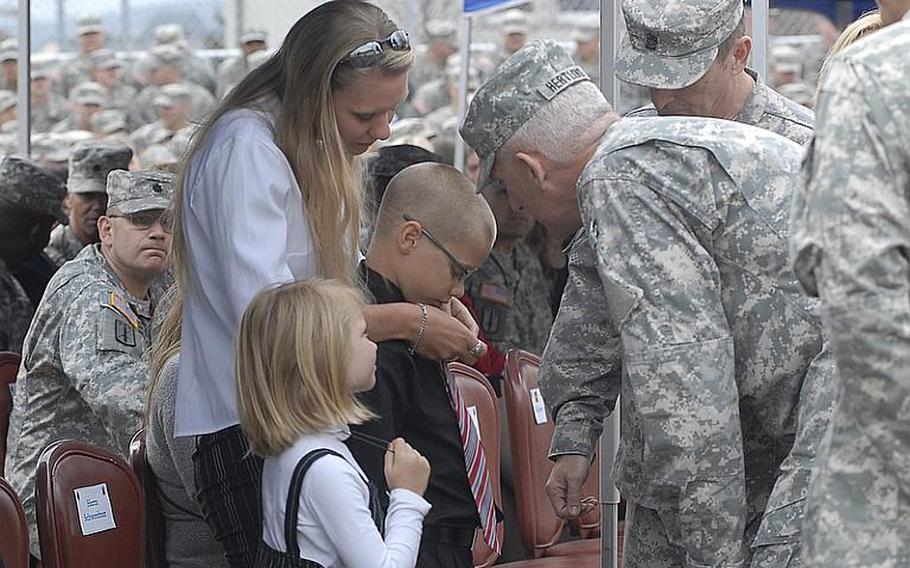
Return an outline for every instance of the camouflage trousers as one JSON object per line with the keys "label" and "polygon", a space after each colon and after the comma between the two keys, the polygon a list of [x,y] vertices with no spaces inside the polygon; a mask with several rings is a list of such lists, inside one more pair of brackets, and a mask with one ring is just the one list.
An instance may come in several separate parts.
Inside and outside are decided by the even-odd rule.
{"label": "camouflage trousers", "polygon": [[[623,550],[623,566],[627,568],[695,568],[699,565],[688,562],[685,550],[680,546],[671,542],[670,538],[658,511],[628,502],[625,525],[625,536]],[[724,566],[748,566],[752,568],[798,568],[802,566],[800,541],[762,546],[751,550],[753,557],[744,559],[742,563]],[[750,523],[752,529],[746,531],[754,535],[758,522]]]}

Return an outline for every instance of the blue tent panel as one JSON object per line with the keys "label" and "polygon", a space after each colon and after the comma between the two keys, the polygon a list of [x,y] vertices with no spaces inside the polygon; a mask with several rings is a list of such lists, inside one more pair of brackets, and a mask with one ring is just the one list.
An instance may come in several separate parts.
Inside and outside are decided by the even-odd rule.
{"label": "blue tent panel", "polygon": [[844,3],[852,5],[853,18],[857,18],[864,13],[876,9],[876,5],[875,0],[853,0],[844,2],[844,0],[771,0],[770,4],[772,8],[783,8],[811,10],[823,14],[834,22],[838,22],[838,5]]}
{"label": "blue tent panel", "polygon": [[497,9],[520,4],[527,3],[528,0],[464,0],[463,10],[465,14],[468,14],[476,12],[497,10]]}

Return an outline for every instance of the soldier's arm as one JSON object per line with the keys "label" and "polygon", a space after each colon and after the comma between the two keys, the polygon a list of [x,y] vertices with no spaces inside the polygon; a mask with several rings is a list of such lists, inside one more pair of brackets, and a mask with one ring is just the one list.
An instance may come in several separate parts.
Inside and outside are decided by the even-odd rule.
{"label": "soldier's arm", "polygon": [[746,518],[743,453],[735,369],[734,347],[721,298],[719,270],[711,255],[701,244],[685,213],[650,189],[632,180],[613,179],[589,181],[581,192],[582,205],[606,294],[609,316],[621,334],[623,371],[628,395],[632,397],[643,442],[642,471],[646,477],[646,491],[665,521],[676,526],[689,566],[740,567],[743,560],[743,533]]}
{"label": "soldier's arm", "polygon": [[908,113],[883,97],[896,87],[874,84],[868,72],[861,82],[854,70],[842,63],[832,69],[822,89],[819,128],[813,151],[804,164],[810,208],[825,237],[813,273],[823,305],[823,322],[838,363],[842,385],[838,411],[864,435],[857,451],[887,455],[904,486],[910,486],[910,339],[910,260],[910,212],[907,190],[910,185],[910,161],[906,147],[907,133],[897,129],[902,122],[893,116],[894,111]]}
{"label": "soldier's arm", "polygon": [[[125,317],[104,305],[109,299],[110,289],[98,289],[83,292],[67,308],[61,326],[58,347],[62,369],[71,384],[118,443],[118,449],[127,456],[130,439],[140,425],[144,401],[148,370],[145,354],[147,346],[141,331],[133,327]],[[88,421],[94,417],[84,417]]]}
{"label": "soldier's arm", "polygon": [[555,429],[550,448],[551,459],[568,454],[592,456],[596,442],[601,432],[603,419],[612,412],[621,386],[619,346],[618,335],[607,317],[603,286],[598,274],[593,250],[587,237],[581,234],[574,242],[569,255],[569,276],[542,360],[539,376],[541,391],[555,421]]}

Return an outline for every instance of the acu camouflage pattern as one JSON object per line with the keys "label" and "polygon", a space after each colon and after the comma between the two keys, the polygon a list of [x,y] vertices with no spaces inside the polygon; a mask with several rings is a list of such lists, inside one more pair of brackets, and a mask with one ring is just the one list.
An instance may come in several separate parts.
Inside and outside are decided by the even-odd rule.
{"label": "acu camouflage pattern", "polygon": [[83,243],[76,237],[71,228],[67,225],[60,224],[51,231],[50,238],[44,252],[58,267],[75,258],[84,247]]}
{"label": "acu camouflage pattern", "polygon": [[[25,340],[22,363],[16,386],[9,430],[6,469],[8,479],[22,499],[30,526],[32,554],[39,555],[35,521],[34,476],[40,454],[49,443],[62,439],[77,439],[127,455],[130,438],[140,425],[148,370],[146,356],[152,340],[152,317],[159,299],[158,288],[153,286],[147,299],[134,298],[126,289],[108,265],[97,244],[85,248],[76,259],[62,267],[51,279]],[[116,294],[128,305],[132,318],[111,306],[111,293]]]}
{"label": "acu camouflage pattern", "polygon": [[550,100],[566,89],[582,81],[590,81],[587,75],[553,39],[531,41],[503,63],[475,94],[460,128],[460,133],[465,142],[476,151],[480,160],[480,170],[477,185],[478,192],[488,183],[496,152],[528,120]]}
{"label": "acu camouflage pattern", "polygon": [[480,324],[487,338],[503,353],[511,349],[522,349],[539,355],[545,346],[553,321],[553,317],[549,307],[550,287],[537,256],[523,241],[518,241],[509,255],[494,249],[483,264],[465,283],[466,292],[471,298]]}
{"label": "acu camouflage pattern", "polygon": [[0,162],[0,203],[5,203],[29,211],[50,216],[62,222],[66,222],[66,217],[63,213],[61,206],[65,193],[64,183],[58,177],[46,170],[30,159],[14,156],[4,156]]}
{"label": "acu camouflage pattern", "polygon": [[647,87],[670,89],[684,88],[694,83],[705,74],[717,56],[719,45],[731,35],[743,17],[743,0],[623,0],[621,8],[627,31],[622,39],[616,62],[616,76],[626,82]]}
{"label": "acu camouflage pattern", "polygon": [[112,170],[107,177],[108,210],[115,209],[121,213],[126,214],[155,209],[168,209],[171,205],[172,198],[176,176],[172,173],[154,170],[147,170],[131,172],[123,170]]}
{"label": "acu camouflage pattern", "polygon": [[24,339],[34,312],[32,304],[25,291],[7,267],[4,261],[0,258],[0,351],[8,351],[20,353]]}
{"label": "acu camouflage pattern", "polygon": [[[739,566],[749,564],[749,544],[756,546],[755,566],[766,566],[765,559],[798,552],[799,524],[814,449],[826,423],[835,376],[823,343],[815,304],[799,292],[794,276],[786,269],[787,207],[800,153],[799,148],[781,137],[730,121],[695,118],[654,118],[645,120],[625,119],[613,126],[579,182],[581,203],[591,243],[581,236],[572,245],[569,282],[541,368],[542,387],[557,420],[552,453],[591,453],[604,414],[622,388],[623,434],[616,469],[617,484],[631,503],[657,512],[682,564],[661,557],[660,547],[643,549],[644,558],[625,557],[628,565]],[[749,450],[756,444],[774,450],[759,456]],[[646,543],[662,536],[634,533]],[[770,497],[778,466],[784,471]],[[780,464],[792,445],[809,453],[793,452]],[[704,182],[692,188],[692,178]]]}
{"label": "acu camouflage pattern", "polygon": [[804,190],[794,198],[793,266],[806,290],[821,297],[823,322],[831,340],[842,378],[837,394],[837,405],[812,487],[806,521],[805,564],[814,568],[827,566],[893,568],[910,566],[910,373],[910,280],[906,252],[910,242],[910,65],[910,15],[850,47],[837,57],[822,85],[818,109],[818,135],[803,166]]}
{"label": "acu camouflage pattern", "polygon": [[133,155],[132,151],[128,146],[101,142],[87,142],[79,144],[73,149],[68,162],[68,168],[67,191],[71,193],[105,193],[107,176],[113,170],[127,170]]}
{"label": "acu camouflage pattern", "polygon": [[[812,139],[815,119],[813,111],[781,95],[769,86],[752,69],[745,69],[755,82],[753,89],[737,116],[732,120],[771,131],[801,145],[808,143]],[[625,115],[630,118],[638,118],[659,116],[654,106],[650,104]]]}

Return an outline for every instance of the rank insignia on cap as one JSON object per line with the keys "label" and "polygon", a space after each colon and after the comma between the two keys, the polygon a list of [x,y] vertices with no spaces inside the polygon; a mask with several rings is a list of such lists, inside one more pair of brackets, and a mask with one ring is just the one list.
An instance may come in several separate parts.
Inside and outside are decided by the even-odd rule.
{"label": "rank insignia on cap", "polygon": [[111,292],[107,307],[120,314],[125,317],[127,321],[133,329],[138,329],[140,324],[139,319],[128,302],[115,292]]}
{"label": "rank insignia on cap", "polygon": [[658,38],[655,34],[651,33],[647,33],[645,40],[645,48],[652,51],[656,50],[659,42]]}

